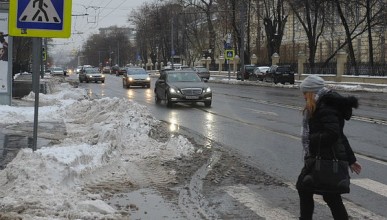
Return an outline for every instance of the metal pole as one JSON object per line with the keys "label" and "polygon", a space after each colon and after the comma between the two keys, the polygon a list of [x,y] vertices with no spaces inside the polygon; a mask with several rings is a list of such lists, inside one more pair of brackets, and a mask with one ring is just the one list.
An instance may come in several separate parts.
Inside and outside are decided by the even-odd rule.
{"label": "metal pole", "polygon": [[32,38],[33,47],[32,50],[32,69],[33,85],[33,89],[35,96],[34,118],[33,137],[33,143],[32,150],[36,152],[37,146],[37,141],[38,119],[39,100],[40,82],[40,68],[42,59],[41,52],[42,39],[40,38]]}
{"label": "metal pole", "polygon": [[244,62],[245,44],[245,27],[246,9],[246,2],[243,0],[241,6],[240,23],[241,21],[241,40],[240,57],[241,65],[240,72],[242,73],[241,76],[241,81],[244,81],[244,70],[245,72],[244,66],[245,60]]}
{"label": "metal pole", "polygon": [[174,66],[174,35],[173,37],[174,33],[173,35],[174,29],[174,17],[172,17],[171,28],[171,66],[173,70]]}

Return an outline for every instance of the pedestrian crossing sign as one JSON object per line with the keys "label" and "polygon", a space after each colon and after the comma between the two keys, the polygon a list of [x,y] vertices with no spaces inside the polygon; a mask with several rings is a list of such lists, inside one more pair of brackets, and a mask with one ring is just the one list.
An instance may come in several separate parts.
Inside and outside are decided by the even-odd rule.
{"label": "pedestrian crossing sign", "polygon": [[9,14],[9,35],[13,36],[32,37],[59,38],[66,38],[70,37],[71,31],[71,14],[72,0],[16,0],[10,1]]}
{"label": "pedestrian crossing sign", "polygon": [[226,60],[233,60],[235,56],[235,51],[233,50],[225,50],[225,56],[224,56]]}

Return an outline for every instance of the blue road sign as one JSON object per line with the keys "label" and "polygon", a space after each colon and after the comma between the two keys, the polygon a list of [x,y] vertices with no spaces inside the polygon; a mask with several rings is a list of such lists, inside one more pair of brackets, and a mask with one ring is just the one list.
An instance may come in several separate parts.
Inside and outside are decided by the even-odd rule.
{"label": "blue road sign", "polygon": [[17,28],[26,29],[36,29],[59,30],[63,30],[63,23],[64,19],[63,15],[64,9],[64,0],[59,1],[43,0],[18,0],[17,15]]}
{"label": "blue road sign", "polygon": [[63,38],[68,38],[71,34],[71,16],[72,0],[11,0],[9,8],[9,32],[10,36],[33,37]]}

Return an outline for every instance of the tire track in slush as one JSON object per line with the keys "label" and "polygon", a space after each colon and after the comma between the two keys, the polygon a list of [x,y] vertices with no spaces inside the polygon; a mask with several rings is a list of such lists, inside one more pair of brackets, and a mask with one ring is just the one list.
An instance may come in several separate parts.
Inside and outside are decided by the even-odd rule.
{"label": "tire track in slush", "polygon": [[203,194],[201,194],[203,186],[203,180],[221,158],[221,153],[214,151],[207,163],[202,166],[193,174],[191,179],[188,185],[180,190],[178,202],[179,207],[184,210],[186,214],[188,219],[219,219],[218,215],[215,211],[211,209],[208,202]]}

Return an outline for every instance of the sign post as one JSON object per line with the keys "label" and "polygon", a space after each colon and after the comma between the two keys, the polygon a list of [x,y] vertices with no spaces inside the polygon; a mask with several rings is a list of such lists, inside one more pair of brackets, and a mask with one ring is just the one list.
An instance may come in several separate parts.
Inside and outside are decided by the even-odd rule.
{"label": "sign post", "polygon": [[38,111],[39,103],[40,79],[41,67],[43,66],[42,47],[42,38],[68,38],[71,34],[71,14],[72,0],[15,0],[10,1],[9,16],[9,35],[23,37],[32,37],[33,46],[32,51],[32,65],[33,87],[33,92],[35,93],[35,97],[33,143],[32,149],[35,151],[37,147]]}
{"label": "sign post", "polygon": [[227,51],[226,49],[224,53],[226,54],[224,56],[228,64],[228,78],[230,81],[230,74],[231,76],[230,69],[230,61],[234,59],[235,55],[235,51],[232,49],[227,49]]}

